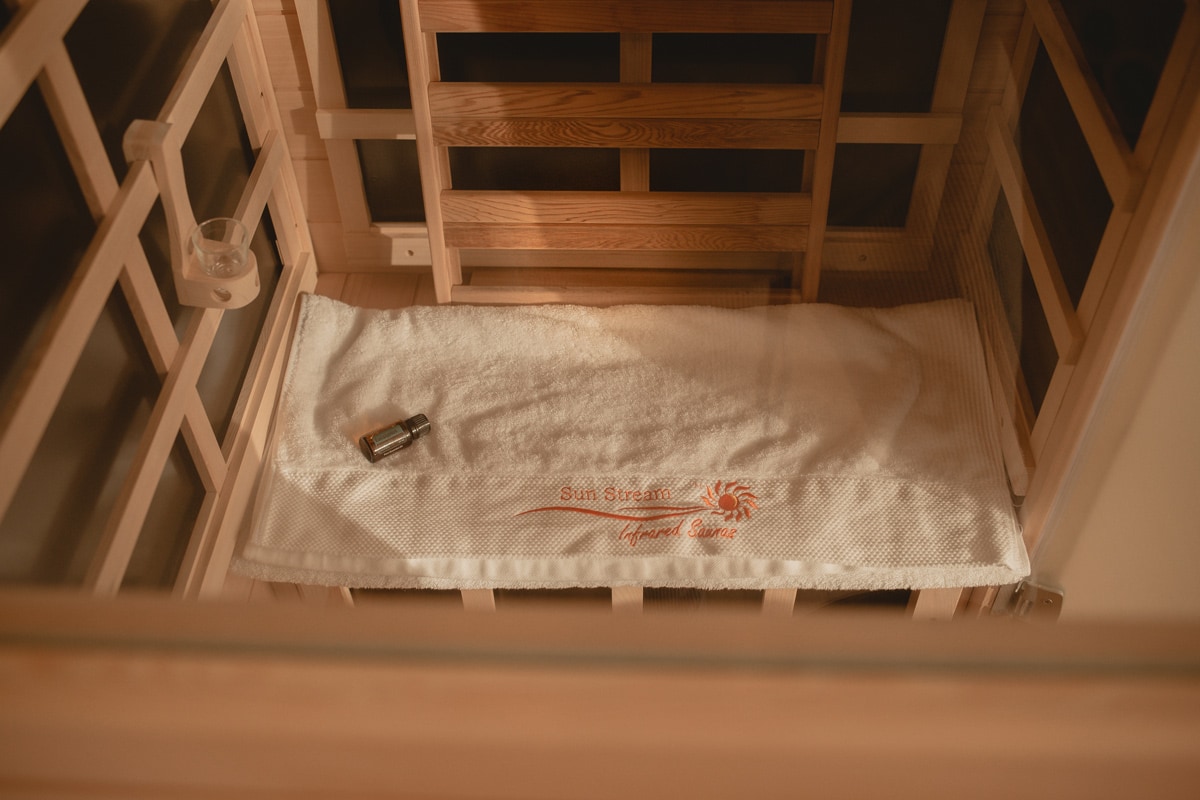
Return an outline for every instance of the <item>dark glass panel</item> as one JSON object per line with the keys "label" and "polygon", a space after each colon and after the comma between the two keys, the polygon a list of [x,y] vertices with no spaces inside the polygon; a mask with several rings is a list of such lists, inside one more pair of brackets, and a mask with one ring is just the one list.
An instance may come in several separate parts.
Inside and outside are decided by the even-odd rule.
{"label": "dark glass panel", "polygon": [[802,187],[804,152],[787,150],[650,150],[650,189],[656,191],[740,192],[799,192]]}
{"label": "dark glass panel", "polygon": [[652,43],[652,80],[656,82],[747,83],[812,83],[815,42],[815,36],[776,34],[736,35],[732,34],[655,34]]}
{"label": "dark glass panel", "polygon": [[399,3],[395,0],[336,0],[329,3],[330,16],[335,37],[348,106],[352,108],[412,108]]}
{"label": "dark glass panel", "polygon": [[105,0],[87,4],[64,39],[118,179],[125,175],[127,167],[122,150],[122,140],[129,125],[134,119],[156,119],[195,43],[199,38],[212,14],[213,4],[208,0]]}
{"label": "dark glass panel", "polygon": [[1039,48],[1020,116],[1018,141],[1025,173],[1073,304],[1078,305],[1112,209],[1112,202],[1067,99],[1044,49]]}
{"label": "dark glass panel", "polygon": [[33,85],[0,130],[0,237],[6,243],[0,278],[0,404],[7,401],[37,339],[95,232],[92,217],[38,88]]}
{"label": "dark glass panel", "polygon": [[[189,192],[197,220],[233,215],[244,191],[255,160],[239,109],[232,79],[227,67],[223,67],[209,94],[183,147],[183,157]],[[275,234],[265,213],[252,242],[259,269],[260,292],[248,306],[224,313],[212,350],[199,379],[198,388],[219,439],[224,438],[282,266],[274,244]]]}
{"label": "dark glass panel", "polygon": [[1015,224],[1006,201],[1001,197],[994,212],[992,229],[988,244],[994,275],[1007,317],[1014,343],[1017,347],[1021,369],[1036,414],[1040,411],[1051,379],[1058,363],[1059,356],[1022,248]]}
{"label": "dark glass panel", "polygon": [[363,176],[364,187],[372,221],[380,222],[424,222],[425,216],[422,198],[416,143],[412,140],[362,140],[357,143]]}
{"label": "dark glass panel", "polygon": [[113,293],[100,316],[10,508],[0,525],[0,581],[41,583],[81,583],[131,464],[161,385],[119,288]]}
{"label": "dark glass panel", "polygon": [[614,82],[620,79],[620,34],[528,33],[487,34],[483,33],[443,34],[437,36],[441,79],[445,81],[488,82]]}
{"label": "dark glass panel", "polygon": [[829,225],[852,227],[905,227],[920,157],[921,145],[881,144],[848,144],[838,146],[835,157],[828,219]]}
{"label": "dark glass panel", "polygon": [[906,2],[891,0],[854,0],[843,86],[842,110],[849,112],[929,112],[951,3],[947,0],[917,0]]}
{"label": "dark glass panel", "polygon": [[1062,6],[1079,41],[1089,66],[1116,117],[1122,132],[1131,147],[1136,144],[1182,16],[1185,4],[1180,0],[1158,0],[1134,4],[1126,0],[1062,0]]}
{"label": "dark glass panel", "polygon": [[570,148],[449,148],[449,155],[453,187],[457,189],[484,190],[618,190],[620,181],[619,151],[608,149]]}
{"label": "dark glass panel", "polygon": [[195,523],[205,496],[205,490],[181,435],[176,440],[164,469],[127,569],[122,588],[169,588],[173,585],[183,559]]}

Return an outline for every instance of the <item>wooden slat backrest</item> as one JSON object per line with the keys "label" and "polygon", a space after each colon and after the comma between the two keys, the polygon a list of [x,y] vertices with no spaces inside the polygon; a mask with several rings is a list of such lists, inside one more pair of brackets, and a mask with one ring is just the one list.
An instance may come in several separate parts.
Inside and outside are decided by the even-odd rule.
{"label": "wooden slat backrest", "polygon": [[[820,247],[813,242],[824,235],[850,6],[841,0],[749,2],[540,2],[411,0],[406,7],[406,46],[414,82],[414,110],[420,143],[423,125],[429,143],[420,153],[438,300],[469,299],[470,293],[454,289],[462,283],[459,250],[642,251],[665,253],[775,252],[794,254],[783,261],[782,281],[815,300]],[[437,49],[437,33],[606,32],[621,34],[621,82],[602,83],[509,83],[441,81]],[[806,84],[655,83],[649,81],[653,33],[769,33],[815,34],[820,41],[814,74],[828,80]],[[621,192],[461,192],[450,183],[449,147],[574,147],[619,149],[622,154]],[[815,152],[802,189],[793,193],[649,192],[647,151],[655,148],[736,150],[773,149]]]}

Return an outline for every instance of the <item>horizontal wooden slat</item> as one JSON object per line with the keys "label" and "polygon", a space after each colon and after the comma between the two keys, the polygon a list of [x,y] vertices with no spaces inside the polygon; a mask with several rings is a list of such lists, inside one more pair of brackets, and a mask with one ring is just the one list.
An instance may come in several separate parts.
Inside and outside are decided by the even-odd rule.
{"label": "horizontal wooden slat", "polygon": [[651,219],[658,225],[705,225],[728,226],[740,224],[792,226],[808,224],[811,210],[811,196],[804,194],[762,193],[605,192],[523,192],[450,190],[442,193],[443,216],[447,223],[639,225]]}
{"label": "horizontal wooden slat", "polygon": [[838,124],[837,143],[844,144],[877,143],[900,144],[957,144],[962,124],[962,115],[949,113],[938,114],[850,113],[841,115]]}
{"label": "horizontal wooden slat", "polygon": [[440,146],[598,147],[633,148],[789,149],[804,150],[815,149],[820,127],[818,120],[755,120],[714,119],[692,120],[671,119],[657,120],[635,119],[470,119],[438,118],[433,121],[434,142]]}
{"label": "horizontal wooden slat", "polygon": [[785,290],[676,287],[616,287],[610,288],[549,286],[485,286],[455,285],[450,292],[454,303],[496,304],[525,304],[564,303],[599,307],[630,304],[674,305],[701,305],[734,308],[786,303],[794,301],[793,292]]}
{"label": "horizontal wooden slat", "polygon": [[774,120],[817,119],[821,117],[824,95],[820,85],[595,83],[509,83],[431,82],[429,86],[430,111],[435,128],[455,119],[501,119],[524,118],[574,119],[745,119]]}
{"label": "horizontal wooden slat", "polygon": [[755,270],[777,271],[790,269],[794,255],[789,253],[753,252],[658,251],[600,250],[482,250],[463,249],[459,251],[462,265],[466,267],[512,267],[524,269],[535,267],[593,268],[607,271],[627,269],[632,266],[638,269],[697,270],[708,272]]}
{"label": "horizontal wooden slat", "polygon": [[510,249],[535,248],[661,250],[803,251],[808,248],[808,227],[801,225],[708,225],[704,226],[653,224],[631,225],[598,225],[490,224],[446,223],[444,227],[447,244],[452,247]]}
{"label": "horizontal wooden slat", "polygon": [[403,139],[412,140],[416,138],[414,115],[411,109],[320,109],[315,112],[317,128],[322,139],[370,139],[374,140],[395,139]]}
{"label": "horizontal wooden slat", "polygon": [[828,33],[832,18],[832,1],[739,0],[661,0],[651,3],[626,0],[423,0],[420,4],[420,26],[426,32],[637,32],[782,33]]}

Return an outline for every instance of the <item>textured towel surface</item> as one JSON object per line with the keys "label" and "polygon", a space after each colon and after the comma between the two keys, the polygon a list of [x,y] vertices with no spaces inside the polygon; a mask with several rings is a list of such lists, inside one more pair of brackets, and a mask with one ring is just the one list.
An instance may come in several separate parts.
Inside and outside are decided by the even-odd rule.
{"label": "textured towel surface", "polygon": [[[391,311],[363,310],[321,297],[304,297],[251,529],[234,569],[259,578],[345,586],[457,588],[643,585],[712,588],[906,588],[1003,584],[1023,578],[1029,567],[1006,486],[972,306],[959,300],[880,310],[810,304],[735,310],[701,307],[420,307]],[[419,412],[429,416],[433,432],[399,453],[371,465],[358,449],[359,436]]]}

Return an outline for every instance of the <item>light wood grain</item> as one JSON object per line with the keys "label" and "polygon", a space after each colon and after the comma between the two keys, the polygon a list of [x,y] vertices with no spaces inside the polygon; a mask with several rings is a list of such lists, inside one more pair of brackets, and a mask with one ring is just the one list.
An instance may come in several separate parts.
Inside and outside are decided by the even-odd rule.
{"label": "light wood grain", "polygon": [[613,612],[624,614],[640,614],[643,610],[643,597],[644,593],[642,587],[636,586],[616,586],[611,588],[611,604]]}
{"label": "light wood grain", "polygon": [[819,85],[732,84],[506,83],[432,82],[429,86],[429,107],[434,123],[440,125],[444,120],[527,118],[562,119],[688,119],[799,120],[820,118],[824,108],[824,91]]}
{"label": "light wood grain", "polygon": [[650,219],[661,225],[802,225],[808,222],[811,210],[811,198],[801,194],[773,193],[624,192],[541,192],[452,190],[442,194],[443,213],[448,223],[544,224],[548,225],[589,223],[611,225],[636,225]]}
{"label": "light wood grain", "polygon": [[462,272],[458,252],[447,243],[443,226],[440,198],[442,193],[453,187],[446,148],[437,146],[432,133],[433,117],[430,89],[440,76],[436,34],[424,33],[420,26],[417,0],[401,0],[402,26],[412,99],[422,197],[428,229],[433,281],[438,302],[450,302],[451,287],[462,283]]}
{"label": "light wood grain", "polygon": [[830,28],[832,3],[816,1],[742,0],[734,4],[717,0],[663,0],[654,3],[634,2],[630,0],[558,0],[554,2],[529,2],[525,0],[421,0],[420,28],[427,32],[610,32],[652,33],[657,32],[708,33],[826,33]]}
{"label": "light wood grain", "polygon": [[849,2],[836,2],[830,31],[819,51],[823,56],[823,62],[816,71],[823,84],[821,119],[821,129],[811,168],[811,190],[813,205],[808,241],[805,247],[794,249],[805,253],[802,258],[797,257],[791,282],[805,302],[815,302],[818,298],[818,294],[838,132],[842,87],[850,24],[851,7]]}
{"label": "light wood grain", "polygon": [[[741,119],[711,118],[694,120],[627,118],[590,119],[582,118],[556,119],[467,119],[451,117],[440,117],[434,120],[433,135],[439,146],[502,147],[581,147],[666,148],[815,149],[821,123],[814,120]],[[710,116],[720,111],[720,107],[708,107],[705,113]]]}
{"label": "light wood grain", "polygon": [[446,242],[452,247],[469,248],[525,249],[530,248],[701,251],[804,251],[810,241],[809,229],[802,225],[680,225],[658,224],[627,225],[613,224],[564,224],[560,225],[518,224],[495,225],[448,222],[443,227]]}

